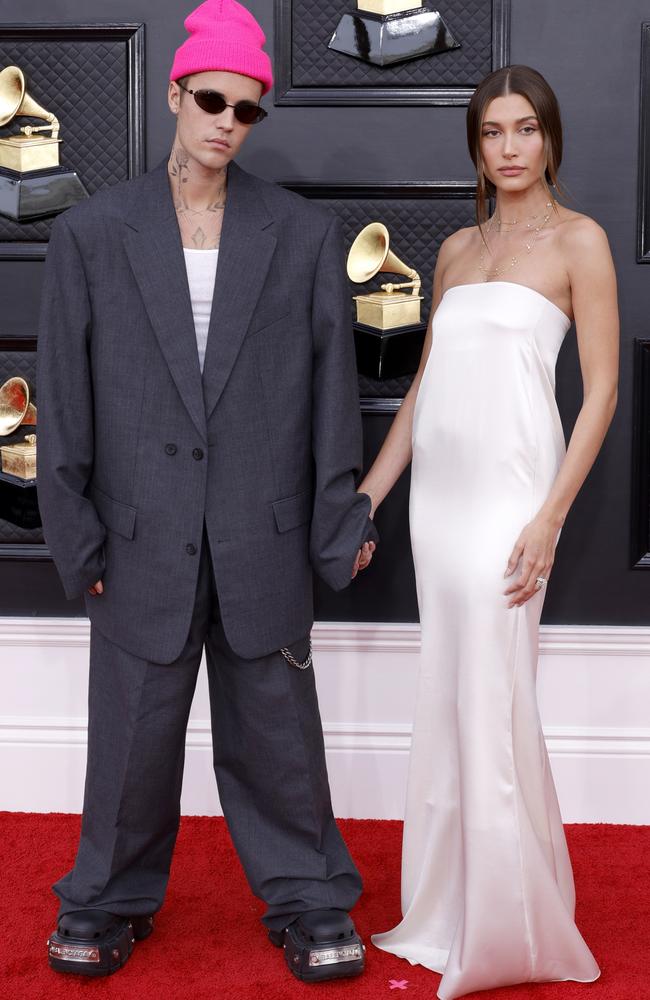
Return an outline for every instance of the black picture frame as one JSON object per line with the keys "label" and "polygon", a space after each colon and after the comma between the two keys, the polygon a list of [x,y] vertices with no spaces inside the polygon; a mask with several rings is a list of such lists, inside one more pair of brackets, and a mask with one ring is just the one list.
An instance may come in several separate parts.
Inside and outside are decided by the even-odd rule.
{"label": "black picture frame", "polygon": [[637,227],[637,263],[650,264],[650,22],[644,22],[642,26],[641,41],[640,113],[639,142],[638,192]]}
{"label": "black picture frame", "polygon": [[[395,203],[395,209],[399,211],[403,202],[403,213],[408,217],[409,206],[414,202],[426,201],[433,204],[462,201],[466,203],[466,215],[473,218],[476,190],[476,182],[449,180],[433,181],[402,181],[386,183],[362,182],[325,183],[321,182],[282,182],[282,186],[304,197],[319,201],[335,212],[349,203],[382,202]],[[363,414],[394,413],[398,411],[412,380],[411,376],[391,381],[386,387],[371,379],[360,377],[360,406]],[[429,276],[422,270],[424,303],[424,317],[428,312],[431,290]],[[398,387],[400,394],[383,395],[384,389]],[[435,262],[433,256],[426,264],[432,270]],[[359,225],[376,219],[359,219]],[[464,219],[451,226],[458,229]],[[377,390],[377,394],[371,396],[367,390]],[[417,267],[417,261],[409,260],[410,265]],[[352,233],[350,233],[347,242],[351,241]]]}
{"label": "black picture frame", "polygon": [[[453,85],[432,86],[424,84],[410,85],[405,81],[403,85],[349,86],[338,84],[333,73],[332,83],[325,86],[297,86],[293,78],[294,19],[294,0],[275,0],[275,105],[335,106],[412,105],[443,106],[467,105],[478,81],[459,81]],[[492,9],[491,70],[508,65],[510,45],[510,0],[491,0]],[[340,0],[341,14],[351,6],[352,0]],[[408,61],[401,66],[409,66]]]}
{"label": "black picture frame", "polygon": [[650,339],[642,339],[636,338],[634,346],[633,467],[632,474],[632,551],[631,562],[632,568],[650,570]]}
{"label": "black picture frame", "polygon": [[[126,115],[123,156],[120,149],[120,169],[115,176],[103,176],[100,184],[95,184],[91,192],[101,187],[137,176],[145,170],[144,72],[145,26],[139,22],[111,23],[31,24],[3,24],[0,42],[4,54],[16,44],[17,64],[27,72],[27,91],[47,108],[47,96],[42,101],[31,89],[31,63],[38,63],[39,53],[61,43],[73,43],[79,47],[79,87],[74,99],[78,107],[84,108],[78,101],[78,93],[91,94],[106,114]],[[102,92],[101,72],[91,77],[84,73],[84,45],[91,43],[110,45],[125,75],[119,106],[110,104],[116,100],[110,90]],[[47,250],[47,236],[42,234],[52,219],[38,220],[40,236],[18,240],[7,236],[8,230],[14,231],[17,224],[0,218],[0,260],[44,260]],[[84,149],[78,141],[73,149],[67,148],[66,153],[72,161],[91,155],[91,143]],[[28,43],[29,58],[20,54],[20,43]],[[66,138],[66,116],[61,117],[62,138]],[[28,232],[36,228],[30,221],[22,224]],[[93,154],[97,160],[102,156],[100,144]],[[93,137],[91,132],[90,139],[97,145],[98,136]],[[66,93],[59,93],[59,99],[66,99]],[[111,147],[111,156],[117,156],[116,151]],[[74,100],[71,92],[67,99]]]}
{"label": "black picture frame", "polygon": [[[51,559],[50,551],[45,542],[12,542],[0,541],[0,561],[12,560],[17,561],[47,561]],[[23,337],[21,338],[0,338],[0,356],[14,352],[37,352],[37,337]],[[38,410],[38,402],[36,396],[36,405]],[[36,432],[38,437],[38,424]]]}

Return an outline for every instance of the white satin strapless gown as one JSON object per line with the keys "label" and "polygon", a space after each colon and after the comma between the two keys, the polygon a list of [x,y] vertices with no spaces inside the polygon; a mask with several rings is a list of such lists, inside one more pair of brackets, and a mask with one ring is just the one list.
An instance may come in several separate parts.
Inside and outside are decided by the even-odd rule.
{"label": "white satin strapless gown", "polygon": [[554,364],[571,321],[558,307],[532,288],[504,280],[450,287],[434,315],[432,346],[414,409],[410,521],[422,634],[421,666],[410,764],[402,861],[402,922],[391,931],[372,936],[376,947],[443,974],[437,997],[451,1000],[476,990],[537,981],[593,981],[600,975],[598,966],[574,922],[575,894],[572,870],[536,701],[538,630],[544,595],[542,590],[521,608],[506,609],[504,570],[515,540],[546,499],[566,450],[554,393]]}

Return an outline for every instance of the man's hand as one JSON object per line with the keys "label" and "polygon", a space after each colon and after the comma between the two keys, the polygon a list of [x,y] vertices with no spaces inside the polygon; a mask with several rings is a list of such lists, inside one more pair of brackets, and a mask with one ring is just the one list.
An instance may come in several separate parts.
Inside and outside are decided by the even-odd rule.
{"label": "man's hand", "polygon": [[102,595],[104,590],[103,586],[103,582],[101,580],[96,582],[93,586],[88,589],[88,593],[94,596]]}
{"label": "man's hand", "polygon": [[365,569],[370,563],[376,547],[375,542],[371,541],[365,543],[359,550],[354,565],[351,579],[354,579],[359,571]]}

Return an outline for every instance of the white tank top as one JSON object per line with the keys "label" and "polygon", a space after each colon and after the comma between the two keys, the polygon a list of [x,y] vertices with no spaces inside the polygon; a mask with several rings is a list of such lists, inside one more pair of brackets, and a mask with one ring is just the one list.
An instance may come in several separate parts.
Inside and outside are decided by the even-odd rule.
{"label": "white tank top", "polygon": [[198,352],[201,372],[203,372],[214,289],[217,268],[219,249],[202,250],[183,247],[194,321]]}

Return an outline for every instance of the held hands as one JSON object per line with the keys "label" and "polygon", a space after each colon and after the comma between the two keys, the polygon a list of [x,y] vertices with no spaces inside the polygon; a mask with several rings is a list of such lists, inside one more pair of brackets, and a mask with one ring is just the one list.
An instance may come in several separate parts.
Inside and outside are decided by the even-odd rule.
{"label": "held hands", "polygon": [[[360,570],[364,570],[370,564],[373,554],[376,549],[376,543],[371,540],[363,544],[359,550],[356,557],[352,572],[351,579],[354,579]],[[358,488],[357,493],[365,494],[371,501],[371,508],[369,512],[369,518],[373,521],[376,510],[375,503],[371,496],[364,490],[364,482]]]}
{"label": "held hands", "polygon": [[[546,519],[538,517],[525,526],[516,542],[509,559],[504,577],[512,576],[519,562],[521,566],[519,575],[504,592],[509,599],[508,608],[520,607],[539,591],[548,581],[553,564],[559,526]],[[540,580],[546,581],[540,584]]]}
{"label": "held hands", "polygon": [[104,589],[102,580],[98,581],[92,586],[88,589],[88,593],[94,596],[102,595]]}
{"label": "held hands", "polygon": [[365,543],[359,550],[353,567],[351,579],[354,579],[359,571],[365,569],[370,563],[376,547],[375,542],[371,541]]}

